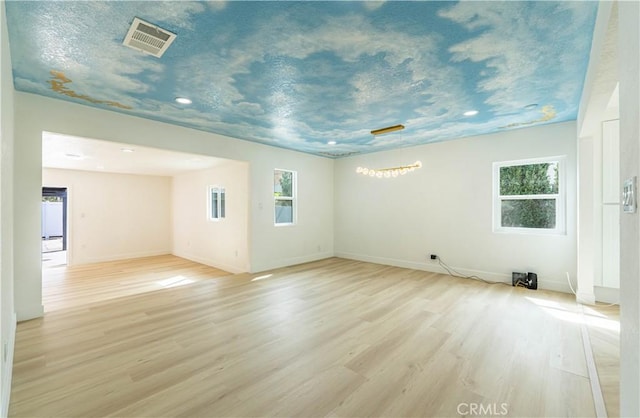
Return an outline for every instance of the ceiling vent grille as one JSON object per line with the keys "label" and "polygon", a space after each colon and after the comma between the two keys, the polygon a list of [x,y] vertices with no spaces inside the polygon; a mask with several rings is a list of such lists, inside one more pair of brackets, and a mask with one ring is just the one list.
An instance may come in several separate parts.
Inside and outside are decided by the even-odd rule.
{"label": "ceiling vent grille", "polygon": [[123,42],[124,45],[154,56],[160,58],[176,38],[176,34],[170,32],[157,26],[144,21],[136,17],[133,22]]}

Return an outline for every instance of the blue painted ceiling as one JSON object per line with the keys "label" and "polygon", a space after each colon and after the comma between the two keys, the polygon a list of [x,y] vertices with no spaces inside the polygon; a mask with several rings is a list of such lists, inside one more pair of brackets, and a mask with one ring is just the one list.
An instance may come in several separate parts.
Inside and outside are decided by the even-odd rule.
{"label": "blue painted ceiling", "polygon": [[[523,127],[575,119],[587,66],[597,8],[597,2],[568,1],[378,2],[306,2],[239,1],[223,2],[87,1],[6,1],[15,89],[270,145],[326,156],[337,156],[398,148]],[[134,16],[178,34],[174,42],[160,59],[121,45]],[[375,137],[369,131],[402,123],[407,129]],[[188,96],[194,103],[182,106],[173,99]],[[468,110],[478,110],[477,116],[463,116]]]}

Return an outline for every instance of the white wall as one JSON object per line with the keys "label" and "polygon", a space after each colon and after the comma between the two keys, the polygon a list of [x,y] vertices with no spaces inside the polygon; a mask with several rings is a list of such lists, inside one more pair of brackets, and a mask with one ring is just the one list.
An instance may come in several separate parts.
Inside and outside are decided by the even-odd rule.
{"label": "white wall", "polygon": [[[621,183],[619,177],[620,162],[619,135],[619,118],[602,122],[602,157],[600,161],[602,191],[596,203],[600,208],[599,214],[601,221],[601,247],[600,280],[596,282],[597,286],[619,289],[619,269],[620,259],[619,254],[621,201]],[[619,302],[619,297],[614,301]]]}
{"label": "white wall", "polygon": [[[640,106],[640,4],[636,2],[617,1],[617,54],[611,54],[612,48],[607,48],[607,43],[611,38],[606,26],[610,23],[609,13],[616,13],[616,3],[603,1],[599,5],[589,68],[580,107],[579,128],[580,135],[585,137],[592,136],[600,141],[598,124],[611,116],[606,114],[606,103],[616,83],[619,79],[620,155],[620,182],[630,177],[639,175],[640,155],[640,128],[639,124]],[[640,417],[640,223],[637,214],[622,214],[620,216],[620,301],[621,313],[620,390],[621,416]],[[598,212],[581,199],[580,216],[581,223],[580,230],[592,228],[590,215],[597,219]],[[587,158],[580,158],[580,165],[586,165],[585,173],[599,170],[596,163]],[[590,265],[593,261],[589,252],[580,252],[580,265]],[[592,247],[597,249],[597,241],[592,243],[579,237],[582,248]],[[580,185],[581,192],[590,193],[589,180]],[[609,70],[611,66],[615,66],[615,72]],[[593,150],[598,151],[598,141]],[[594,276],[597,281],[597,269]]]}
{"label": "white wall", "polygon": [[598,206],[594,204],[596,197],[597,178],[593,162],[597,159],[597,144],[601,143],[600,136],[580,137],[577,142],[578,152],[578,179],[579,186],[578,195],[577,266],[577,280],[576,289],[578,302],[590,304],[595,303],[594,285],[596,274],[597,247],[601,240],[597,237],[599,231],[596,224],[599,219],[596,212]]}
{"label": "white wall", "polygon": [[14,133],[14,93],[11,63],[5,13],[5,3],[3,0],[0,4],[0,72],[1,85],[0,118],[0,219],[1,226],[0,231],[0,336],[1,340],[0,353],[0,416],[7,416],[11,383],[13,351],[14,343],[16,318],[14,308],[13,232],[13,155]]}
{"label": "white wall", "polygon": [[[249,249],[249,168],[247,163],[239,162],[229,162],[210,169],[186,173],[173,177],[172,201],[173,213],[173,254],[194,261],[219,268],[233,273],[246,272],[250,270]],[[215,221],[208,219],[209,186],[224,187],[226,195],[225,208],[225,218]]]}
{"label": "white wall", "polygon": [[[40,227],[42,131],[45,131],[219,157],[250,162],[250,271],[259,271],[333,256],[333,160],[262,145],[113,112],[30,94],[15,92],[15,206],[16,214],[15,225],[16,247],[15,264],[16,273],[20,278],[20,285],[16,287],[16,307],[19,321],[43,315],[41,300]],[[274,227],[273,222],[273,172],[275,168],[298,170],[298,224],[291,227]]]}
{"label": "white wall", "polygon": [[[640,416],[640,240],[640,224],[639,213],[633,214],[621,214],[621,266],[620,270],[621,320],[620,397],[622,416],[636,417]],[[619,35],[620,117],[620,181],[640,174],[640,39],[640,2],[626,2],[622,1],[618,3],[620,36]]]}
{"label": "white wall", "polygon": [[42,169],[42,184],[46,187],[66,187],[68,195],[68,263],[74,265],[171,253],[171,177],[166,177],[93,172],[76,170]]}
{"label": "white wall", "polygon": [[[605,241],[604,227],[609,225],[603,222],[605,214],[603,204],[603,175],[605,171],[603,163],[603,121],[617,118],[617,108],[609,108],[608,104],[618,81],[618,58],[617,35],[618,28],[617,7],[614,2],[600,2],[594,32],[589,65],[583,90],[577,127],[579,156],[578,197],[578,270],[577,279],[578,301],[585,303],[594,303],[596,299],[610,302],[619,301],[618,290],[603,288],[603,260],[605,252],[613,250],[611,244]],[[607,216],[612,207],[607,207]]]}
{"label": "white wall", "polygon": [[[519,130],[343,159],[336,161],[335,205],[336,229],[335,251],[337,256],[441,272],[436,263],[426,260],[431,252],[439,255],[446,263],[467,273],[476,273],[489,279],[509,281],[512,270],[537,272],[540,287],[568,291],[564,272],[576,275],[576,145],[575,122],[569,122]],[[523,235],[492,232],[492,162],[560,155],[566,155],[567,195],[567,235]],[[380,168],[404,165],[420,159],[424,167],[402,177],[377,179],[355,174],[356,167]]]}

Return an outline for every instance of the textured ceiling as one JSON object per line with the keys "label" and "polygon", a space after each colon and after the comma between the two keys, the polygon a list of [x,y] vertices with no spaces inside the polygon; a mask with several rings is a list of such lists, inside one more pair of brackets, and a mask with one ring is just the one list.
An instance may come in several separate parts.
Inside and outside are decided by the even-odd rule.
{"label": "textured ceiling", "polygon": [[[10,1],[6,3],[15,89],[238,138],[325,156],[336,156],[397,148],[534,125],[575,119],[588,61],[597,3],[564,1],[490,2],[250,2]],[[164,56],[157,59],[121,45],[135,16],[178,34]],[[369,130],[404,123],[405,130],[375,137]],[[173,99],[188,96],[194,103],[182,106]],[[463,116],[468,110],[478,110],[477,116]]]}

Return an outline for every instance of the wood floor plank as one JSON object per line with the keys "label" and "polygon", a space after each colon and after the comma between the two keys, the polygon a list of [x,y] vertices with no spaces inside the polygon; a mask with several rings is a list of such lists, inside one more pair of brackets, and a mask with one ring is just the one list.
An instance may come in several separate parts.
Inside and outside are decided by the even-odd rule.
{"label": "wood floor plank", "polygon": [[617,304],[612,306],[604,305],[584,307],[584,313],[586,320],[588,332],[599,379],[608,416],[613,417],[620,416],[619,399],[620,355],[620,308]]}
{"label": "wood floor plank", "polygon": [[[45,270],[44,291],[45,318],[18,324],[10,412],[15,417],[52,416],[176,417],[249,416],[460,416],[460,405],[483,405],[497,411],[505,404],[510,416],[594,416],[593,404],[581,341],[580,324],[571,320],[576,312],[575,302],[567,295],[488,284],[431,273],[334,258],[257,274],[233,275],[170,255],[71,268],[59,267]],[[614,352],[604,336],[600,336],[604,353]]]}

